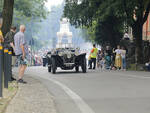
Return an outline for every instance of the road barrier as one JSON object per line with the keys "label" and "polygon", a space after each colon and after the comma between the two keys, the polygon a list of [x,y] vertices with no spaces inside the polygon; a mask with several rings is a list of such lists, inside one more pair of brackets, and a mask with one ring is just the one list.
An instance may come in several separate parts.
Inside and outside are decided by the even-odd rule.
{"label": "road barrier", "polygon": [[8,81],[11,81],[12,71],[12,52],[10,50],[8,53],[8,69],[9,75],[8,73],[9,77],[8,75]]}
{"label": "road barrier", "polygon": [[4,50],[4,88],[8,88],[9,74],[9,60],[8,49],[6,47]]}
{"label": "road barrier", "polygon": [[2,95],[3,89],[3,48],[1,44],[0,47],[0,97],[4,96]]}
{"label": "road barrier", "polygon": [[0,42],[0,97],[4,96],[3,95],[3,82],[4,84],[4,88],[8,88],[8,82],[11,81],[12,71],[12,52],[7,49],[9,48],[4,48],[4,50],[2,45]]}

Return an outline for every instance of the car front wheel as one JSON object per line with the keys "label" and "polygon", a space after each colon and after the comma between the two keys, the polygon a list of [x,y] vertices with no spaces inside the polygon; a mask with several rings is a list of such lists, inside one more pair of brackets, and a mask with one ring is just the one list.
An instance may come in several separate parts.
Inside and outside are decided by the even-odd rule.
{"label": "car front wheel", "polygon": [[48,66],[48,72],[51,72],[51,66]]}
{"label": "car front wheel", "polygon": [[54,58],[52,58],[52,73],[55,74],[56,72],[56,62]]}
{"label": "car front wheel", "polygon": [[87,68],[86,65],[86,58],[84,58],[82,64],[81,68],[82,66],[82,72],[85,73],[86,73],[87,69],[85,68]]}

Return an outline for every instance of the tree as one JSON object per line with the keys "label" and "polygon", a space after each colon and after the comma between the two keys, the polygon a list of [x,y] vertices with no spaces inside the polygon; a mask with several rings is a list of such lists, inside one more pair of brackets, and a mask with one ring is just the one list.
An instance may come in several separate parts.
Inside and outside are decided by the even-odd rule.
{"label": "tree", "polygon": [[3,19],[3,23],[2,30],[5,37],[6,34],[9,30],[12,23],[13,16],[13,12],[14,0],[4,0],[3,13],[2,11]]}
{"label": "tree", "polygon": [[142,64],[144,60],[143,55],[144,54],[142,50],[143,50],[143,26],[147,19],[150,11],[150,1],[146,0],[123,0],[122,4],[123,8],[123,12],[125,12],[125,15],[127,19],[127,21],[130,27],[132,27],[133,31],[133,34],[136,45],[136,62],[140,64],[141,62]]}
{"label": "tree", "polygon": [[108,10],[115,10],[116,15],[119,17],[124,18],[128,25],[132,28],[134,40],[136,47],[135,55],[136,61],[136,63],[141,64],[143,63],[143,54],[144,54],[142,50],[143,50],[143,32],[143,26],[147,19],[150,11],[150,1],[146,0],[101,0],[103,1],[100,6],[99,9],[100,9],[98,14],[102,17],[106,15],[107,15]]}
{"label": "tree", "polygon": [[0,14],[2,12],[3,6],[3,0],[0,0]]}
{"label": "tree", "polygon": [[110,16],[106,16],[105,19],[101,20],[98,20],[98,24],[96,25],[95,36],[96,38],[95,39],[99,44],[104,45],[104,46],[108,44],[112,47],[114,48],[119,44],[121,39],[122,39],[123,35],[123,20],[115,16],[114,15],[112,10],[111,14],[108,15]]}
{"label": "tree", "polygon": [[34,23],[39,22],[44,18],[46,18],[47,12],[47,11],[44,6],[46,1],[48,0],[15,0],[15,3],[14,0],[1,0],[1,2],[4,2],[3,9],[3,20],[4,20],[2,29],[4,34],[4,35],[9,31],[10,27],[12,24],[12,22],[15,26],[19,26],[21,24],[26,24],[27,26],[27,23],[30,24],[31,19],[34,19]]}
{"label": "tree", "polygon": [[104,0],[82,0],[82,2],[78,2],[75,0],[66,0],[66,3],[64,12],[64,16],[68,17],[70,20],[71,24],[77,26],[75,27],[80,27],[87,28],[87,31],[88,35],[86,39],[90,40],[95,43],[101,44],[102,45],[108,43],[112,46],[116,46],[119,42],[122,36],[123,23],[123,19],[117,15],[116,14],[114,9],[112,10],[111,8],[107,8],[107,11],[105,7],[107,3],[104,2]]}
{"label": "tree", "polygon": [[[48,0],[15,0],[14,8],[13,25],[17,26],[18,28],[20,24],[25,24],[26,26],[26,34],[25,34],[27,38],[27,40],[31,40],[34,36],[34,34],[36,34],[40,29],[40,23],[45,19],[46,19],[48,13],[49,13],[45,7],[45,2]],[[21,4],[23,5],[20,5]]]}
{"label": "tree", "polygon": [[150,11],[150,1],[148,0],[83,0],[79,3],[78,1],[74,0],[66,0],[66,4],[64,12],[64,15],[70,19],[72,24],[78,26],[83,25],[90,26],[91,21],[96,20],[102,20],[106,17],[110,15],[112,10],[114,11],[114,16],[124,19],[124,21],[127,21],[127,24],[133,29],[133,33],[134,39],[136,46],[136,53],[135,51],[136,57],[136,62],[140,64],[141,63],[143,63],[143,57],[142,44],[143,40],[142,39],[143,25],[147,19]]}
{"label": "tree", "polygon": [[64,16],[69,18],[70,20],[70,22],[71,24],[77,26],[75,27],[86,26],[88,27],[91,26],[93,21],[95,20],[97,11],[99,6],[100,2],[99,0],[82,0],[82,2],[80,2],[77,0],[66,0],[65,6],[64,9]]}

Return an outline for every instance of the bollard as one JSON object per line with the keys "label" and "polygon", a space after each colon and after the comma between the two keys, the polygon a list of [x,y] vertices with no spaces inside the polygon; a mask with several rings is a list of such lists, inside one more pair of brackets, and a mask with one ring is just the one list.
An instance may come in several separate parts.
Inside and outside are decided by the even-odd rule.
{"label": "bollard", "polygon": [[3,48],[1,44],[0,46],[0,97],[4,96],[2,94],[2,93],[3,89],[2,91],[3,87]]}
{"label": "bollard", "polygon": [[8,81],[11,81],[12,71],[12,52],[10,50],[8,53],[8,73],[9,71],[8,77]]}
{"label": "bollard", "polygon": [[8,88],[8,79],[9,73],[8,66],[9,68],[8,61],[8,49],[6,47],[4,50],[4,88]]}

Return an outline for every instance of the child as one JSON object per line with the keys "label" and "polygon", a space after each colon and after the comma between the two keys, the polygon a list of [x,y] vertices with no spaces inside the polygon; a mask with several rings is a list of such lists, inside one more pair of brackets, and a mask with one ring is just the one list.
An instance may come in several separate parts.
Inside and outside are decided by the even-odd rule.
{"label": "child", "polygon": [[109,54],[107,52],[105,56],[105,62],[106,60],[105,65],[106,63],[106,69],[111,69],[111,56],[107,55]]}
{"label": "child", "polygon": [[100,65],[101,69],[105,69],[105,59],[104,56],[100,62]]}

